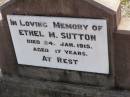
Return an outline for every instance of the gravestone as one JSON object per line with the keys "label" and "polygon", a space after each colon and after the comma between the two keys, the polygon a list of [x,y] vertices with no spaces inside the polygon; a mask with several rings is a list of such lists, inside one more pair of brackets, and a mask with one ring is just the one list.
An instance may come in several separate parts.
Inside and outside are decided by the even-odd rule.
{"label": "gravestone", "polygon": [[[16,95],[23,95],[27,97],[31,95],[34,96],[38,95],[48,97],[62,97],[80,97],[78,96],[85,97],[113,97],[113,95],[117,95],[114,97],[124,97],[125,94],[128,97],[130,95],[126,93],[114,92],[110,89],[116,88],[118,83],[117,78],[117,72],[119,69],[117,63],[115,66],[116,60],[115,40],[114,36],[117,31],[117,28],[120,22],[121,16],[120,0],[111,1],[99,0],[33,0],[13,0],[15,1],[10,1],[7,5],[3,6],[1,10],[3,18],[0,32],[2,41],[0,45],[1,47],[1,56],[3,56],[3,61],[1,61],[2,66],[3,80],[3,84],[7,87],[11,86],[14,88],[9,91],[17,91]],[[6,94],[2,93],[4,95],[10,94],[8,91]],[[16,84],[16,87],[11,85]],[[12,84],[5,84],[10,82]],[[5,90],[8,88],[1,87],[5,89]],[[31,87],[33,83],[34,87]],[[16,88],[20,86],[20,89]],[[105,93],[101,92],[105,90]],[[23,94],[21,93],[26,92]]]}
{"label": "gravestone", "polygon": [[[31,0],[21,1],[16,1],[12,4],[8,5],[6,8],[2,9],[3,20],[4,30],[2,34],[4,39],[6,43],[3,47],[4,55],[6,60],[3,66],[3,74],[11,74],[20,75],[26,77],[35,78],[39,78],[45,80],[57,81],[61,81],[75,83],[88,84],[102,86],[114,86],[114,75],[113,52],[113,44],[112,33],[116,30],[118,22],[120,18],[120,8],[116,11],[102,5],[97,2],[93,1],[76,0],[78,1],[69,0],[71,1],[58,0],[54,1],[50,0],[30,1]],[[35,23],[33,27],[29,24],[29,20],[31,23]],[[55,54],[62,50],[59,54]],[[40,47],[42,49],[39,52]],[[23,63],[25,65],[19,65]],[[104,7],[102,10],[101,6]],[[16,33],[20,33],[19,35]],[[69,45],[68,47],[65,45]],[[84,42],[89,41],[86,43]],[[68,38],[71,37],[71,39]]]}

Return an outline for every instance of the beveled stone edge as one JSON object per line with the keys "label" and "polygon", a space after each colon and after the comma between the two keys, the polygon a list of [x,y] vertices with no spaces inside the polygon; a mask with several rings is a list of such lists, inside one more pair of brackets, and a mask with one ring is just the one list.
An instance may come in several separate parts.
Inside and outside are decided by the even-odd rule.
{"label": "beveled stone edge", "polygon": [[[84,0],[86,1],[101,9],[104,10],[109,13],[115,13],[119,10],[117,9],[121,7],[119,7],[121,3],[121,1],[120,0],[116,0],[116,1],[115,0],[111,0],[113,3],[113,5],[110,5],[112,4],[107,2],[109,1],[110,2],[109,0]],[[116,2],[115,4],[114,1],[115,2]],[[115,7],[115,5],[116,5],[116,6]],[[104,8],[103,9],[103,7],[104,7]]]}
{"label": "beveled stone edge", "polygon": [[121,1],[119,0],[94,0],[94,1],[99,3],[115,11],[117,11]]}
{"label": "beveled stone edge", "polygon": [[15,2],[17,0],[5,0],[5,2],[1,3],[0,6],[0,11],[5,8],[9,5]]}
{"label": "beveled stone edge", "polygon": [[4,1],[0,2],[0,6],[2,6],[7,3],[11,1],[9,0],[2,0]]}

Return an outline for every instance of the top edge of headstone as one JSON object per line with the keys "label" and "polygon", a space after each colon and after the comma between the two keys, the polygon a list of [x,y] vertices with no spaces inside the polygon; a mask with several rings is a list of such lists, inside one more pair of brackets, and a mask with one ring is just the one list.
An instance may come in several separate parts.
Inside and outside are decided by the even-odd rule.
{"label": "top edge of headstone", "polygon": [[[98,7],[99,7],[103,8],[100,6],[101,5],[107,8],[112,11],[117,12],[118,9],[121,2],[120,0],[84,0],[93,4],[95,4],[96,3]],[[17,1],[15,0],[1,0],[0,5],[1,8],[2,6],[10,1],[12,2],[13,1]],[[100,5],[98,5],[98,4],[99,4]]]}
{"label": "top edge of headstone", "polygon": [[120,4],[122,2],[119,0],[85,0],[91,2],[92,3],[96,3],[100,4],[109,9],[115,12],[117,12]]}
{"label": "top edge of headstone", "polygon": [[2,6],[6,3],[10,1],[11,0],[0,0],[0,6]]}

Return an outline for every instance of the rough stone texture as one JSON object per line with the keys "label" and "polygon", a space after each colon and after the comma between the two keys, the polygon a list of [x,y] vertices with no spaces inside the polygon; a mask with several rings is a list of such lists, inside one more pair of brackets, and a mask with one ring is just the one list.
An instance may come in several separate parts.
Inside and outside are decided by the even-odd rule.
{"label": "rough stone texture", "polygon": [[103,88],[89,86],[79,85],[64,83],[60,83],[48,81],[41,81],[29,79],[20,78],[16,77],[11,77],[5,76],[7,77],[1,78],[0,83],[0,97],[130,97],[130,91],[124,90],[119,90],[111,89],[111,90]]}
{"label": "rough stone texture", "polygon": [[[0,33],[2,36],[3,43],[1,44],[2,48],[1,52],[5,53],[2,55],[4,59],[4,61],[0,64],[4,64],[2,66],[2,71],[5,76],[7,74],[11,76],[16,75],[21,77],[38,79],[40,80],[44,80],[62,82],[73,83],[90,85],[97,86],[113,87],[114,85],[114,80],[115,76],[114,69],[114,58],[113,53],[114,55],[113,46],[113,39],[112,35],[116,30],[118,24],[120,20],[120,6],[118,11],[116,12],[112,11],[112,12],[106,10],[105,11],[103,6],[90,3],[87,2],[87,0],[15,0],[13,4],[10,4],[2,9],[3,21],[3,25],[2,25],[4,29]],[[10,34],[9,28],[7,22],[6,16],[7,14],[26,15],[49,16],[73,17],[92,18],[103,18],[107,19],[108,25],[109,46],[110,66],[110,74],[108,75],[99,74],[89,73],[74,71],[63,70],[55,69],[41,68],[37,67],[20,65],[17,63],[15,54]]]}
{"label": "rough stone texture", "polygon": [[[4,61],[3,54],[0,54],[0,60],[1,64],[0,65],[0,69],[2,67],[3,59]],[[0,35],[0,44],[2,44],[2,37],[1,39],[2,35]],[[0,29],[2,29],[2,22],[0,20]],[[0,51],[2,51],[2,46],[0,46]]]}
{"label": "rough stone texture", "polygon": [[130,42],[130,35],[120,34],[117,33],[115,36],[116,38],[116,42],[115,40],[116,44],[116,48],[115,50],[119,53],[115,53],[116,59],[115,57],[116,69],[116,82],[118,86],[124,88],[129,88],[130,90],[130,53],[129,55],[130,51],[130,44],[129,46]]}
{"label": "rough stone texture", "polygon": [[115,65],[116,71],[115,69],[116,73],[116,85],[121,88],[130,89],[130,32],[129,28],[130,29],[129,27],[130,23],[130,19],[123,19],[123,20],[120,25],[118,29],[117,34],[116,32],[114,36],[115,40]]}
{"label": "rough stone texture", "polygon": [[[3,36],[5,35],[1,34],[0,37],[0,68],[2,68],[2,70],[6,70],[6,67],[2,66],[7,63],[5,62],[12,62],[11,58],[12,59],[11,57],[9,61],[8,58],[6,58],[5,54],[9,54],[8,55],[12,54],[12,52],[4,52],[4,49],[8,49],[10,48],[5,48],[9,45],[10,45],[9,41],[6,41],[6,38],[8,38]],[[3,21],[0,21],[0,33],[5,33],[4,30]],[[14,70],[16,67],[13,65],[8,65],[8,68],[11,68],[7,70],[9,70],[10,73],[10,70]],[[11,71],[14,72],[16,71]]]}

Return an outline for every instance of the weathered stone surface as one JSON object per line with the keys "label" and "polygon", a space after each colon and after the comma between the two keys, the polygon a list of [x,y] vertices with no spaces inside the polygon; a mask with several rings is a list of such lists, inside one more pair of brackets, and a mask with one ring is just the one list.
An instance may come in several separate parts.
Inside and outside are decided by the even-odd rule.
{"label": "weathered stone surface", "polygon": [[130,26],[129,28],[130,24],[130,19],[128,18],[122,18],[122,20],[118,28],[117,34],[116,32],[115,35],[115,62],[116,78],[116,85],[121,88],[130,89]]}
{"label": "weathered stone surface", "polygon": [[[6,50],[9,49],[7,50],[11,49],[6,47],[8,47],[9,44],[10,46],[10,42],[8,41],[6,41],[8,37],[4,37],[4,35],[2,34],[0,36],[0,67],[1,69],[6,71],[7,69],[9,73],[10,72],[14,73],[16,71],[11,71],[13,70],[17,67],[13,65],[8,65],[8,66],[4,64],[10,64],[8,63],[13,61],[12,58],[14,57],[10,58],[9,57],[9,61],[8,58],[4,55],[8,54],[6,55],[12,55],[12,52],[4,52],[5,48]],[[0,24],[0,33],[5,33],[4,32],[4,29],[3,22],[1,19]],[[10,69],[9,70],[9,68],[10,68]]]}
{"label": "weathered stone surface", "polygon": [[47,81],[40,81],[31,79],[27,79],[15,77],[9,77],[5,76],[7,77],[1,78],[0,83],[0,97],[130,97],[130,91],[124,90],[119,90],[111,89],[111,90],[103,88],[89,86],[79,85],[64,83],[62,81],[62,83]]}
{"label": "weathered stone surface", "polygon": [[[118,24],[120,20],[120,7],[119,7],[117,12],[113,11],[111,13],[109,9],[99,4],[93,4],[87,1],[91,1],[89,0],[15,0],[14,4],[10,4],[3,9],[2,8],[3,22],[3,26],[4,30],[0,32],[2,40],[4,41],[2,48],[3,56],[5,61],[3,63],[2,69],[4,75],[8,74],[9,75],[15,75],[24,77],[28,78],[32,78],[44,80],[53,81],[63,82],[74,83],[90,85],[98,86],[113,87],[114,85],[114,80],[115,76],[114,69],[114,58],[113,53],[114,55],[113,44],[113,39],[112,35],[116,30]],[[109,46],[110,69],[110,74],[108,75],[89,73],[75,71],[61,70],[55,69],[41,68],[37,67],[20,65],[17,63],[13,45],[12,42],[9,29],[7,22],[6,16],[7,14],[26,15],[48,16],[74,17],[89,18],[98,18],[102,19],[103,18],[107,19],[108,26]]]}
{"label": "weathered stone surface", "polygon": [[[0,61],[1,65],[0,63],[0,69],[2,67],[3,59],[4,61],[3,54],[1,52],[0,57]],[[0,19],[0,29],[2,29],[2,23]],[[1,34],[0,39],[0,44],[2,44],[2,38],[1,39],[2,35]],[[2,51],[2,45],[0,47],[0,51]]]}

